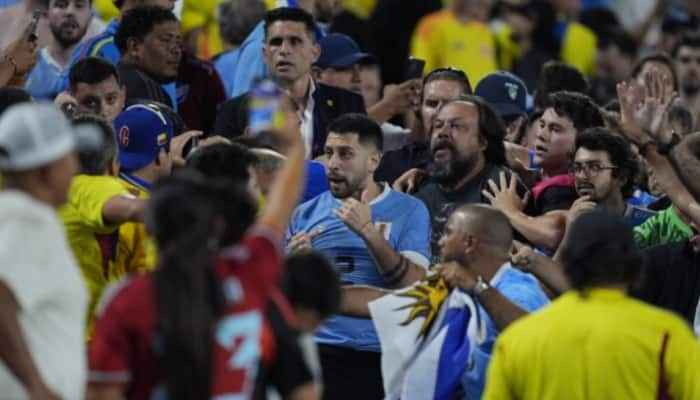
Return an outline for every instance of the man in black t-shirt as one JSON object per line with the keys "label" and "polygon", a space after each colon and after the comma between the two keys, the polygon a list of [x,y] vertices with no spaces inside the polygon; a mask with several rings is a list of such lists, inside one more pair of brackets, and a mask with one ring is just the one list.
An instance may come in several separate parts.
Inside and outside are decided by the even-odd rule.
{"label": "man in black t-shirt", "polygon": [[179,23],[176,16],[170,10],[157,6],[142,6],[127,11],[123,16],[114,39],[115,43],[122,55],[121,60],[117,67],[121,83],[126,87],[126,94],[127,100],[141,99],[154,101],[167,105],[171,108],[177,109],[170,96],[160,85],[173,82],[177,76],[178,68],[181,57],[181,38],[179,32]]}
{"label": "man in black t-shirt", "polygon": [[630,292],[633,296],[654,305],[677,313],[691,324],[700,320],[698,313],[700,294],[700,238],[694,226],[694,235],[691,239],[682,242],[665,244],[645,250],[646,260],[642,284]]}
{"label": "man in black t-shirt", "polygon": [[426,171],[430,179],[415,195],[425,203],[430,213],[432,223],[431,246],[432,254],[436,255],[440,253],[437,245],[448,217],[457,206],[467,203],[482,203],[487,202],[481,191],[487,188],[489,179],[497,180],[501,171],[510,176],[510,172],[506,166],[505,151],[503,141],[506,131],[502,122],[490,106],[479,97],[466,95],[443,105],[434,121],[430,142],[431,160]]}

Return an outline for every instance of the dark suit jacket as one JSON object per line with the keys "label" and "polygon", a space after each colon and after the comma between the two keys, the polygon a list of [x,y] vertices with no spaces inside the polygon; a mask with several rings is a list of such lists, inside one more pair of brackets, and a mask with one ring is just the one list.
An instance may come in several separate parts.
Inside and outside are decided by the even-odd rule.
{"label": "dark suit jacket", "polygon": [[[327,134],[326,130],[328,125],[335,119],[343,114],[352,113],[366,114],[364,103],[362,96],[356,93],[336,87],[322,84],[316,82],[316,89],[313,95],[314,102],[313,119],[313,127],[314,133],[312,151],[312,158],[323,154],[323,148]],[[216,119],[213,133],[224,137],[233,138],[241,135],[248,124],[248,93],[229,100],[222,104]]]}

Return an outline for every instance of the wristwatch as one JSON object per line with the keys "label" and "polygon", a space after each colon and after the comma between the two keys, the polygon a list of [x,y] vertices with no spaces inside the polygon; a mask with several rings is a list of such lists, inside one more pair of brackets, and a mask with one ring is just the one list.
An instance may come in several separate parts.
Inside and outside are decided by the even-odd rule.
{"label": "wristwatch", "polygon": [[474,287],[471,291],[471,294],[478,297],[478,296],[486,290],[491,288],[490,284],[486,281],[485,281],[481,275],[478,275],[477,278],[476,283]]}

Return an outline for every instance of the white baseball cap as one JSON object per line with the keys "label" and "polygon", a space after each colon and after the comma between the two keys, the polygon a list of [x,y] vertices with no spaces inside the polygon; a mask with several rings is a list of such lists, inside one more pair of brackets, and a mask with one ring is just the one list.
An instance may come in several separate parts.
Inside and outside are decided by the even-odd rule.
{"label": "white baseball cap", "polygon": [[66,117],[57,107],[50,103],[23,103],[11,107],[4,112],[0,118],[0,170],[13,171],[25,171],[46,165],[63,157],[76,149],[78,138],[78,132],[69,123]]}

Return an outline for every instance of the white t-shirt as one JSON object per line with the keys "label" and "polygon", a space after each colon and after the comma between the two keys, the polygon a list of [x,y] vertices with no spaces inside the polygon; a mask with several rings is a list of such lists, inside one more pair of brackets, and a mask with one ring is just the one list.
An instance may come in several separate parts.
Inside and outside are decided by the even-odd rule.
{"label": "white t-shirt", "polygon": [[[19,305],[19,323],[35,364],[47,386],[64,400],[82,399],[84,395],[86,362],[84,334],[88,295],[85,286],[74,258],[67,244],[64,229],[54,209],[19,191],[5,190],[0,192],[0,279],[13,293]],[[25,389],[6,366],[0,360],[0,399],[27,399]]]}

